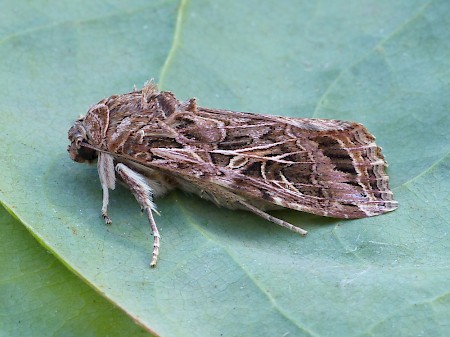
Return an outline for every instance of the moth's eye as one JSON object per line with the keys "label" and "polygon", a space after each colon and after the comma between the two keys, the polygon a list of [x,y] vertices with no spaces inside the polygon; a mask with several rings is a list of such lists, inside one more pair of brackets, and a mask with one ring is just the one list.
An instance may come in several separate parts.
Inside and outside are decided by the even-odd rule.
{"label": "moth's eye", "polygon": [[83,146],[81,146],[78,150],[78,156],[79,156],[85,160],[90,161],[95,160],[98,156],[97,151],[94,150]]}

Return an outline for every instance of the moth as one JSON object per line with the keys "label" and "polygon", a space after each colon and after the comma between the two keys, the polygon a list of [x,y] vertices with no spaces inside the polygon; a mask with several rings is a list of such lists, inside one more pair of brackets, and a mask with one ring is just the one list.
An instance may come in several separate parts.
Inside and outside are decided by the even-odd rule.
{"label": "moth", "polygon": [[107,212],[110,189],[114,190],[117,180],[127,186],[147,216],[153,233],[153,249],[150,267],[156,266],[160,248],[160,235],[152,213],[158,212],[152,198],[159,197],[176,188],[198,195],[226,208],[247,210],[269,221],[303,235],[307,231],[269,214],[265,211],[285,208],[330,217],[350,219],[374,216],[395,210],[398,206],[388,186],[388,177],[385,171],[386,163],[373,135],[361,124],[337,120],[282,117],[199,107],[195,98],[184,101],[178,101],[171,92],[159,91],[154,83],[147,83],[142,90],[105,98],[90,108],[85,117],[78,118],[68,133],[70,158],[77,162],[97,162],[98,172],[103,192],[102,215],[107,224],[112,223]]}

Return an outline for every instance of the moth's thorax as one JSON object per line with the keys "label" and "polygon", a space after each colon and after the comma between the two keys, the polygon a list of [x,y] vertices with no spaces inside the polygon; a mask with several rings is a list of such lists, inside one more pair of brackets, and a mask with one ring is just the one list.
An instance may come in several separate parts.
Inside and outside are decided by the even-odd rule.
{"label": "moth's thorax", "polygon": [[107,128],[103,135],[104,141],[101,145],[109,152],[126,156],[130,155],[137,156],[144,161],[150,160],[152,148],[180,148],[186,145],[186,140],[179,136],[184,129],[179,127],[187,123],[195,123],[188,115],[196,111],[196,102],[194,98],[184,102],[177,100],[171,92],[160,92],[153,88],[146,88],[141,91],[111,97],[100,102],[108,111]]}

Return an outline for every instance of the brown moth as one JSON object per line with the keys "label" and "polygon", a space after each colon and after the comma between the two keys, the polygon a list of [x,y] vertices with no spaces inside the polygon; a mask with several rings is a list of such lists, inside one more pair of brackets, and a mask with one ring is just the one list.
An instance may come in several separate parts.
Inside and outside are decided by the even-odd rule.
{"label": "brown moth", "polygon": [[111,223],[107,210],[110,189],[115,189],[116,179],[128,186],[148,218],[153,232],[154,240],[151,266],[156,266],[160,245],[160,235],[152,214],[157,210],[152,200],[176,188],[196,194],[226,208],[248,210],[267,220],[304,235],[307,231],[268,214],[267,210],[286,208],[336,218],[364,218],[395,210],[398,206],[388,186],[388,177],[385,172],[386,163],[373,135],[361,124],[336,120],[280,117],[198,107],[195,98],[180,103],[171,92],[160,91],[150,82],[142,90],[106,98],[90,108],[85,117],[79,118],[69,130],[68,137],[71,143],[68,149],[71,159],[78,162],[90,162],[97,160],[98,171],[103,193],[102,214],[107,224]]}

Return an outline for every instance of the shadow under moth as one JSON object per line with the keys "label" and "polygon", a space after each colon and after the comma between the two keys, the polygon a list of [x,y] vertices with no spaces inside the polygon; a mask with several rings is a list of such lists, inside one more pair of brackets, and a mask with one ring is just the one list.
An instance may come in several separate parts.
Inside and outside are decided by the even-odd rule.
{"label": "shadow under moth", "polygon": [[397,204],[388,186],[388,177],[385,172],[386,163],[373,135],[361,124],[337,120],[281,117],[198,107],[195,98],[181,102],[170,92],[159,91],[153,83],[147,83],[142,90],[106,98],[90,108],[85,117],[79,118],[69,130],[68,137],[71,143],[68,148],[71,159],[77,162],[96,162],[103,193],[102,215],[107,224],[112,223],[107,213],[109,189],[114,190],[117,179],[128,187],[147,216],[153,232],[154,242],[150,266],[156,266],[160,247],[160,235],[153,216],[156,209],[153,199],[177,188],[200,196],[226,208],[247,210],[269,221],[303,235],[308,232],[265,212],[285,208],[331,217],[348,219],[374,216],[397,209]]}

